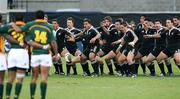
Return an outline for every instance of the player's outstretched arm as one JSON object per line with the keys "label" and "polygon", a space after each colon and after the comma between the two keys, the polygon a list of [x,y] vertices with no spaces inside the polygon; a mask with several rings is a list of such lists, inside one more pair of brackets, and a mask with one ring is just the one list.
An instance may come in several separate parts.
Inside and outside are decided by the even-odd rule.
{"label": "player's outstretched arm", "polygon": [[10,23],[13,28],[16,32],[22,32],[22,29],[17,26],[13,21],[12,23]]}

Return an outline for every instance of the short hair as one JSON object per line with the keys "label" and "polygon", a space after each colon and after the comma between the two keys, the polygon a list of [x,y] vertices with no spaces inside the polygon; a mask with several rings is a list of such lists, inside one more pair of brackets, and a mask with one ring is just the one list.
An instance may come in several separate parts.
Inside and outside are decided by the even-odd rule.
{"label": "short hair", "polygon": [[124,22],[123,18],[117,18],[115,21],[115,22],[119,22],[120,23]]}
{"label": "short hair", "polygon": [[58,23],[59,24],[58,20],[56,19],[52,19],[52,23],[54,21]]}
{"label": "short hair", "polygon": [[157,19],[156,18],[154,22],[158,22],[162,23],[161,20]]}
{"label": "short hair", "polygon": [[73,18],[72,17],[68,17],[67,20],[71,20],[73,24],[75,22]]}
{"label": "short hair", "polygon": [[22,14],[18,14],[17,16],[16,14],[15,21],[23,21],[24,16]]}
{"label": "short hair", "polygon": [[126,27],[127,27],[127,22],[123,22],[125,21],[121,22],[121,26],[122,25]]}
{"label": "short hair", "polygon": [[171,18],[167,18],[166,21],[169,20],[173,23],[173,19]]}
{"label": "short hair", "polygon": [[112,22],[112,20],[111,16],[108,16],[104,17],[104,20],[110,20],[108,21]]}
{"label": "short hair", "polygon": [[0,23],[2,20],[2,15],[0,13]]}
{"label": "short hair", "polygon": [[180,18],[177,16],[172,17],[175,18],[179,20]]}
{"label": "short hair", "polygon": [[139,17],[144,17],[146,20],[146,15],[142,15]]}
{"label": "short hair", "polygon": [[52,21],[54,21],[58,22],[58,20],[56,19],[52,19]]}
{"label": "short hair", "polygon": [[87,23],[91,24],[91,20],[87,18],[84,18],[83,22],[89,22]]}
{"label": "short hair", "polygon": [[35,12],[36,19],[44,19],[45,14],[44,11],[40,10],[39,10]]}
{"label": "short hair", "polygon": [[152,21],[148,18],[145,18],[145,21]]}

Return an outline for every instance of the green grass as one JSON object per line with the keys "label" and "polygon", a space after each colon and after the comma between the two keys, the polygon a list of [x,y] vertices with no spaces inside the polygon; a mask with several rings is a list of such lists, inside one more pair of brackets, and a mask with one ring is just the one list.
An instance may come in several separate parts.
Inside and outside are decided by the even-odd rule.
{"label": "green grass", "polygon": [[[47,99],[180,99],[180,72],[177,67],[173,64],[173,69],[175,76],[171,77],[161,77],[155,76],[157,77],[142,76],[142,75],[137,78],[124,77],[110,76],[105,75],[97,78],[87,77],[85,77],[81,76],[82,72],[82,70],[80,66],[78,66],[79,74],[78,76],[73,76],[69,77],[58,75],[53,74],[54,72],[53,66],[50,73],[52,74],[49,78],[48,88],[47,93]],[[20,99],[29,99],[29,85],[31,77],[26,77],[23,84],[23,88],[20,97]],[[40,99],[40,94],[39,83],[36,92],[36,99]],[[158,75],[159,73],[159,69],[156,65],[156,69]],[[143,74],[140,72],[142,72],[141,68],[139,68],[140,74]],[[14,87],[13,89],[12,96],[14,92]],[[38,82],[40,82],[40,78],[39,80]],[[104,70],[107,71],[107,69]]]}

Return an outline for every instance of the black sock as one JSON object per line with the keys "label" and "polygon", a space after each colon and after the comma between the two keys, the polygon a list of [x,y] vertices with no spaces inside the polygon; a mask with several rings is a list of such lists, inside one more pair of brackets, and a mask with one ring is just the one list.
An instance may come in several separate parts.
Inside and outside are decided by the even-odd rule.
{"label": "black sock", "polygon": [[180,70],[180,65],[177,64],[177,66]]}
{"label": "black sock", "polygon": [[36,83],[31,83],[30,86],[30,93],[31,99],[34,99],[36,88]]}
{"label": "black sock", "polygon": [[168,71],[168,73],[173,73],[172,70],[171,62],[170,64],[166,64]]}
{"label": "black sock", "polygon": [[154,64],[151,63],[148,67],[149,71],[150,69],[150,73],[153,77],[155,75],[155,71]]}
{"label": "black sock", "polygon": [[128,74],[132,74],[131,69],[131,65],[127,64],[127,70]]}
{"label": "black sock", "polygon": [[117,63],[115,62],[114,61],[114,65],[117,72],[119,71],[119,67]]}
{"label": "black sock", "polygon": [[88,62],[83,62],[85,63],[81,63],[83,71],[84,72],[86,72],[89,76],[91,74],[89,68]]}
{"label": "black sock", "polygon": [[0,84],[0,99],[3,99],[3,95],[4,85],[2,84]]}
{"label": "black sock", "polygon": [[134,63],[130,65],[130,70],[132,74],[136,74],[135,65]]}
{"label": "black sock", "polygon": [[124,70],[127,77],[130,73],[129,69],[130,69],[128,64],[126,63],[124,67]]}
{"label": "black sock", "polygon": [[162,74],[165,75],[164,64],[162,62],[158,64]]}
{"label": "black sock", "polygon": [[55,73],[59,73],[59,71],[57,63],[54,63],[55,71]]}
{"label": "black sock", "polygon": [[63,70],[62,63],[60,62],[58,62],[57,65],[59,72],[61,73],[65,72]]}
{"label": "black sock", "polygon": [[84,73],[85,71],[86,73],[86,69],[85,65],[87,62],[83,63],[81,63],[81,65]]}
{"label": "black sock", "polygon": [[138,74],[138,72],[139,64],[137,63],[133,64],[135,65],[135,73]]}
{"label": "black sock", "polygon": [[109,69],[109,73],[113,74],[113,72],[112,63],[110,62],[111,63],[107,63],[108,69]]}
{"label": "black sock", "polygon": [[41,99],[45,99],[46,96],[47,84],[43,82],[42,81],[40,85],[41,93]]}
{"label": "black sock", "polygon": [[146,67],[144,62],[143,64],[142,62],[141,67],[143,71],[143,73],[146,73]]}
{"label": "black sock", "polygon": [[12,86],[12,84],[11,83],[7,83],[6,86],[6,99],[9,99],[10,97]]}
{"label": "black sock", "polygon": [[104,72],[104,68],[103,64],[100,64],[100,71],[102,75]]}
{"label": "black sock", "polygon": [[68,62],[66,64],[66,70],[67,70],[66,74],[70,74],[70,71],[72,64]]}
{"label": "black sock", "polygon": [[19,98],[19,94],[20,94],[22,88],[22,84],[20,83],[16,83],[15,88],[15,95],[14,99],[18,99]]}
{"label": "black sock", "polygon": [[77,75],[77,70],[76,66],[72,65],[73,71],[74,73],[72,74]]}
{"label": "black sock", "polygon": [[99,73],[99,69],[97,61],[93,61],[91,62],[94,72],[94,73],[98,75]]}
{"label": "black sock", "polygon": [[124,73],[124,66],[123,68],[124,64],[118,64],[119,68],[119,70],[123,76]]}

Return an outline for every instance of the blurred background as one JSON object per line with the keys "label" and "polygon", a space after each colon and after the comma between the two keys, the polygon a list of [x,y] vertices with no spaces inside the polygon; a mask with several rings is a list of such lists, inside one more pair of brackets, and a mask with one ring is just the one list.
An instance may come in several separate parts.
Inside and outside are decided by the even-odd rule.
{"label": "blurred background", "polygon": [[120,17],[124,18],[128,21],[133,21],[137,22],[139,20],[138,17],[143,14],[147,14],[149,17],[153,19],[158,17],[162,19],[162,20],[168,17],[175,16],[173,15],[178,15],[179,17],[180,5],[180,0],[0,0],[0,13],[3,14],[3,19],[7,22],[8,22],[12,19],[15,14],[22,13],[24,13],[26,17],[26,21],[32,20],[33,18],[33,12],[40,9],[46,11],[46,12],[48,16],[49,20],[56,18],[59,18],[63,26],[64,20],[66,17],[73,16],[78,22],[77,26],[78,28],[80,24],[81,26],[81,21],[84,17],[88,17],[93,20],[94,26],[98,25],[100,24],[96,22],[99,22],[101,18],[107,15],[109,15],[113,17],[113,19]]}

